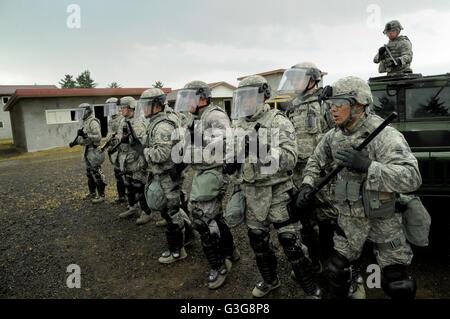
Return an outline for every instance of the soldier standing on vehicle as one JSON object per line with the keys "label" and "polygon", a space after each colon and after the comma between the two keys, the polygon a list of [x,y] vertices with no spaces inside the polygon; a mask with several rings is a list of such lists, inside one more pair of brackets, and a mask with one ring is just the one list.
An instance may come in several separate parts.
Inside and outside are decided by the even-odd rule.
{"label": "soldier standing on vehicle", "polygon": [[[205,82],[199,81],[194,81],[187,84],[178,94],[175,106],[175,112],[191,112],[195,119],[189,127],[190,132],[189,147],[185,149],[185,162],[192,165],[195,172],[192,182],[189,201],[189,210],[192,215],[194,227],[200,235],[203,250],[211,268],[208,278],[208,289],[217,289],[223,285],[232,266],[232,262],[240,259],[239,253],[235,247],[232,233],[223,218],[222,198],[225,192],[224,178],[222,170],[223,162],[223,154],[215,154],[206,155],[207,149],[213,145],[224,143],[226,132],[230,127],[230,121],[225,111],[219,107],[211,104],[211,90]],[[211,158],[218,155],[220,159]],[[206,133],[212,131],[212,135]]]}
{"label": "soldier standing on vehicle", "polygon": [[[247,134],[255,134],[254,138],[245,143],[237,142],[238,153],[244,149],[245,161],[239,166],[226,164],[224,170],[228,174],[234,173],[234,168],[240,167],[241,187],[247,208],[245,216],[250,244],[255,254],[257,266],[262,277],[262,281],[258,282],[252,291],[253,297],[262,297],[280,286],[277,271],[277,259],[270,243],[270,228],[272,224],[277,231],[279,241],[300,285],[310,298],[321,298],[321,290],[313,280],[310,260],[306,257],[302,249],[300,231],[301,226],[300,222],[292,220],[293,212],[290,211],[291,192],[294,186],[290,175],[296,164],[298,156],[295,128],[286,116],[278,110],[272,108],[264,102],[270,98],[270,88],[265,78],[256,74],[241,81],[233,96],[232,116],[235,128],[240,129]],[[268,134],[263,137],[259,133]]]}
{"label": "soldier standing on vehicle", "polygon": [[114,97],[107,99],[104,107],[105,109],[105,114],[108,118],[108,133],[106,138],[106,142],[108,154],[111,163],[114,167],[114,176],[115,174],[117,192],[118,196],[114,201],[114,203],[121,203],[126,202],[126,190],[123,175],[120,169],[120,165],[118,161],[118,152],[117,148],[114,152],[111,152],[114,148],[120,141],[118,138],[119,128],[122,121],[123,117],[120,113],[119,107],[120,107],[119,99]]}
{"label": "soldier standing on vehicle", "polygon": [[383,32],[389,39],[389,43],[381,47],[374,59],[374,63],[379,64],[379,73],[387,73],[387,76],[405,73],[412,73],[412,69],[410,67],[413,57],[412,45],[407,36],[400,36],[400,33],[403,28],[398,20],[394,20],[387,23]]}
{"label": "soldier standing on vehicle", "polygon": [[146,131],[146,126],[144,118],[142,118],[140,110],[136,106],[136,100],[132,97],[123,97],[120,101],[122,116],[124,117],[120,124],[118,138],[120,141],[118,158],[121,172],[124,176],[125,184],[127,190],[128,206],[128,210],[119,215],[120,218],[127,218],[140,213],[140,217],[136,221],[136,225],[142,225],[149,222],[151,212],[146,202],[144,193],[147,180],[147,173],[146,168],[147,164],[144,157],[142,144]]}
{"label": "soldier standing on vehicle", "polygon": [[415,298],[416,281],[408,275],[407,270],[412,261],[413,253],[406,239],[402,223],[402,215],[395,212],[396,194],[413,192],[421,186],[421,177],[417,161],[402,134],[392,127],[388,126],[362,151],[356,151],[356,147],[383,122],[381,118],[365,110],[373,101],[371,90],[364,80],[354,77],[348,77],[337,81],[332,87],[332,93],[328,100],[335,121],[338,127],[326,133],[319,143],[304,169],[304,179],[297,201],[297,207],[306,210],[310,201],[309,196],[314,186],[318,184],[321,170],[331,163],[345,167],[337,176],[335,191],[335,202],[339,213],[338,226],[334,238],[334,251],[327,263],[327,272],[331,288],[331,292],[334,298],[347,298],[351,279],[351,264],[359,258],[366,241],[374,242],[374,252],[378,263],[382,269],[382,287],[387,296],[394,298]]}
{"label": "soldier standing on vehicle", "polygon": [[70,147],[77,145],[84,145],[83,157],[86,167],[86,173],[88,181],[89,194],[84,198],[91,199],[93,204],[102,203],[105,199],[105,189],[106,185],[101,166],[104,161],[104,154],[100,151],[99,146],[102,139],[100,121],[95,117],[93,108],[89,103],[84,103],[79,106],[77,112],[77,118],[82,120],[82,128],[78,129],[76,141],[70,143]]}

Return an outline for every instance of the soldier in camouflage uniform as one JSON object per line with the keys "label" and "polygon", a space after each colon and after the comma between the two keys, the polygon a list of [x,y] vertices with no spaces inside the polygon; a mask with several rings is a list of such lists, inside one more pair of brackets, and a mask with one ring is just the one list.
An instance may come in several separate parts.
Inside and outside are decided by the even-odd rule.
{"label": "soldier in camouflage uniform", "polygon": [[[201,81],[194,81],[189,83],[178,93],[175,110],[179,112],[191,112],[195,120],[189,128],[190,132],[190,137],[184,152],[184,160],[186,164],[191,164],[195,172],[192,182],[188,207],[193,219],[193,226],[200,235],[203,250],[211,268],[208,278],[208,288],[217,289],[223,285],[232,266],[232,261],[239,260],[239,254],[234,244],[233,237],[229,228],[223,219],[222,200],[225,190],[224,180],[222,170],[223,158],[215,159],[213,154],[206,154],[206,147],[223,143],[226,131],[230,126],[230,121],[225,111],[219,107],[211,104],[211,92],[209,86]],[[205,133],[210,131],[214,132],[212,137]],[[222,154],[215,154],[221,156]]]}
{"label": "soldier in camouflage uniform", "polygon": [[[334,123],[325,104],[321,103],[319,98],[322,91],[318,86],[322,79],[322,73],[313,63],[307,62],[295,64],[291,69],[286,70],[281,81],[277,93],[293,95],[295,97],[291,106],[286,110],[286,114],[293,124],[296,132],[298,158],[296,167],[293,171],[293,181],[297,189],[301,187],[303,176],[303,170],[308,159],[311,155],[324,133],[334,127]],[[303,226],[302,235],[303,243],[308,247],[309,255],[313,264],[313,268],[315,272],[320,272],[322,268],[320,258],[319,226],[320,224],[320,235],[327,235],[328,231],[337,218],[337,212],[329,198],[329,190],[320,193],[314,204],[315,210],[302,215],[301,221]],[[330,247],[332,241],[330,236]]]}
{"label": "soldier in camouflage uniform", "polygon": [[113,201],[116,203],[122,203],[126,201],[125,194],[126,196],[126,190],[123,177],[118,160],[118,153],[117,149],[113,152],[110,151],[121,141],[116,137],[118,136],[119,126],[124,117],[120,114],[119,105],[120,107],[119,99],[113,97],[108,99],[105,103],[105,114],[108,118],[108,133],[106,138],[106,142],[108,146],[108,155],[111,163],[114,167],[114,173],[116,181],[116,185],[118,197]]}
{"label": "soldier in camouflage uniform", "polygon": [[138,214],[141,216],[136,220],[136,225],[142,225],[149,222],[151,212],[146,202],[144,194],[145,188],[147,181],[147,173],[146,168],[147,164],[144,157],[144,154],[139,152],[137,148],[138,141],[134,141],[127,123],[129,122],[137,138],[142,144],[146,131],[146,126],[145,121],[142,117],[138,116],[140,114],[139,109],[136,108],[137,104],[134,98],[130,97],[123,97],[120,101],[121,111],[124,118],[121,122],[119,127],[118,138],[120,142],[118,158],[120,169],[124,177],[127,192],[128,206],[128,210],[119,215],[120,218],[126,218]]}
{"label": "soldier in camouflage uniform", "polygon": [[70,143],[70,147],[77,145],[84,145],[83,157],[86,167],[86,173],[88,181],[89,194],[85,197],[92,200],[93,203],[100,203],[105,201],[105,189],[106,185],[101,166],[104,161],[104,154],[100,151],[99,146],[102,138],[100,122],[94,115],[94,109],[90,104],[82,103],[77,111],[77,118],[82,119],[82,128],[78,130],[78,136],[76,141]]}
{"label": "soldier in camouflage uniform", "polygon": [[402,225],[402,215],[395,213],[396,194],[414,192],[422,183],[417,161],[402,134],[394,128],[389,126],[384,130],[361,152],[354,149],[383,122],[381,118],[365,111],[373,101],[372,93],[366,82],[356,77],[347,77],[336,82],[332,87],[333,92],[329,100],[332,114],[338,127],[325,134],[307,163],[304,173],[304,179],[297,201],[298,207],[308,207],[308,195],[319,180],[321,169],[334,162],[345,168],[338,174],[334,193],[336,205],[339,213],[338,222],[339,227],[334,236],[334,252],[327,262],[327,271],[333,296],[339,298],[347,298],[351,279],[350,266],[361,254],[365,241],[374,242],[374,252],[378,263],[382,269],[382,286],[386,294],[392,298],[414,298],[416,289],[415,280],[407,275],[407,267],[411,262],[413,255],[411,248],[406,241]]}
{"label": "soldier in camouflage uniform", "polygon": [[[270,244],[270,228],[272,224],[277,231],[278,239],[291,265],[298,281],[308,296],[314,298],[320,298],[322,292],[313,280],[310,260],[306,257],[302,249],[300,231],[301,226],[300,222],[291,220],[289,205],[291,198],[290,193],[294,187],[290,175],[297,162],[297,147],[295,129],[287,117],[279,111],[270,107],[265,101],[270,98],[270,88],[265,78],[256,74],[241,81],[233,96],[232,118],[237,120],[234,124],[237,138],[236,143],[239,155],[244,150],[243,162],[240,166],[241,186],[247,207],[245,216],[250,244],[255,254],[257,265],[263,280],[257,283],[252,292],[254,297],[262,297],[280,286],[277,271],[277,260],[274,252]],[[250,140],[245,143],[239,142],[239,132],[244,133]],[[230,165],[225,164],[225,173],[234,173],[234,169],[229,169]],[[238,156],[233,163],[241,162]],[[232,163],[232,167],[239,167]]]}
{"label": "soldier in camouflage uniform", "polygon": [[[183,246],[183,239],[184,219],[180,212],[180,172],[176,170],[178,167],[174,162],[172,158],[172,149],[175,142],[172,138],[172,133],[181,127],[177,117],[173,116],[171,111],[165,112],[165,107],[166,95],[161,89],[153,88],[143,92],[139,101],[144,112],[144,116],[149,120],[144,146],[144,152],[145,158],[148,164],[149,177],[147,188],[152,192],[152,183],[158,183],[157,187],[163,191],[159,194],[146,193],[146,198],[149,206],[160,211],[162,217],[166,220],[167,224],[166,236],[168,245],[168,251],[164,252],[159,259],[159,263],[168,264],[187,258],[187,254]],[[161,197],[165,197],[165,200],[161,201]]]}
{"label": "soldier in camouflage uniform", "polygon": [[[374,63],[379,64],[379,73],[383,73],[387,72],[387,76],[405,73],[412,73],[412,69],[410,67],[413,57],[412,45],[407,36],[400,36],[400,33],[403,29],[399,21],[394,20],[387,23],[383,33],[386,34],[389,39],[389,43],[385,46],[381,47],[374,59]],[[387,49],[391,52],[393,59],[390,56]]]}

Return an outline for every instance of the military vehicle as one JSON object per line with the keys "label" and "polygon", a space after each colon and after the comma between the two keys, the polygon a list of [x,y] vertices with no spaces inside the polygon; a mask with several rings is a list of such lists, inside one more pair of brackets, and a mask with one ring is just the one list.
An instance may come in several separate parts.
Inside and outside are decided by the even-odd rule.
{"label": "military vehicle", "polygon": [[450,73],[440,75],[426,76],[419,74],[406,74],[398,76],[391,76],[371,78],[369,82],[374,98],[372,108],[375,113],[384,118],[394,111],[398,113],[399,117],[393,125],[403,133],[418,161],[423,181],[421,188],[417,192],[433,218],[431,237],[432,245],[440,242],[445,245],[435,245],[446,247],[450,258],[450,123]]}

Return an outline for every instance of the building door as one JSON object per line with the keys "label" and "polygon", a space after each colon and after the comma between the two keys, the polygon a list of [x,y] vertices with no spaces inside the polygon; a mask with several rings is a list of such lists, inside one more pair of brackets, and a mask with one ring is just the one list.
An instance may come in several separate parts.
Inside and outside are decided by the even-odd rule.
{"label": "building door", "polygon": [[229,117],[231,116],[231,100],[224,100],[224,107]]}
{"label": "building door", "polygon": [[102,137],[106,137],[108,130],[108,118],[104,116],[104,106],[102,105],[98,105],[100,106],[94,106],[95,113],[95,117],[100,120],[101,130]]}

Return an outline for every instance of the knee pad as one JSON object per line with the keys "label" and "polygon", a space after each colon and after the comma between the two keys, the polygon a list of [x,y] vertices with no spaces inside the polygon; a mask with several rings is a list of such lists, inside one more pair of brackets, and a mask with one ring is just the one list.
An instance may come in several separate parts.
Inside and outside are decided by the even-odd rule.
{"label": "knee pad", "polygon": [[279,234],[278,235],[278,239],[283,248],[286,255],[290,263],[303,261],[305,257],[305,256],[301,247],[297,244],[298,242],[298,236],[294,233],[288,232],[284,232]]}
{"label": "knee pad", "polygon": [[350,262],[347,258],[335,251],[334,251],[330,257],[327,263],[327,275],[330,281],[333,286],[344,286],[349,284],[350,276]]}
{"label": "knee pad", "polygon": [[197,218],[196,217],[193,221],[193,228],[199,233],[202,238],[205,238],[210,236],[210,231],[207,223],[201,219]]}
{"label": "knee pad", "polygon": [[270,239],[269,232],[259,229],[249,229],[248,231],[248,235],[250,243],[251,246],[255,253],[265,253],[270,251],[269,240]]}
{"label": "knee pad", "polygon": [[415,279],[407,275],[407,267],[404,265],[392,265],[386,266],[383,270],[383,274],[382,287],[384,291],[390,298],[395,299],[414,299],[416,294],[416,290],[417,288]]}

